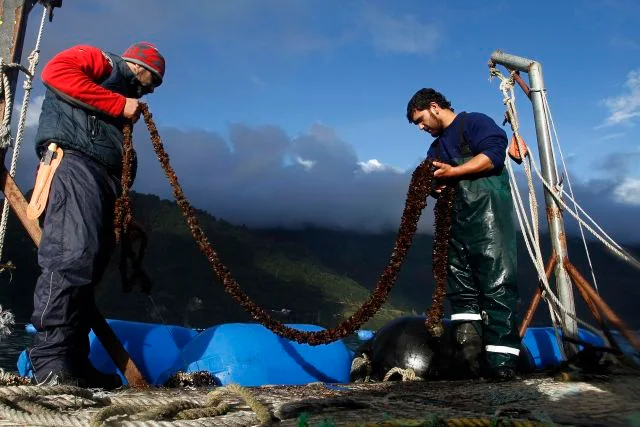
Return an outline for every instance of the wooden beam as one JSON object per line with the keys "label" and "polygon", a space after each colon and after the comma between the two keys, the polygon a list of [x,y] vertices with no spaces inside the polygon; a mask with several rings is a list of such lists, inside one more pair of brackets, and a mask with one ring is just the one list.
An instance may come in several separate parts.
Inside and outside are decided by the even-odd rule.
{"label": "wooden beam", "polygon": [[39,246],[41,238],[41,230],[37,220],[32,220],[27,217],[26,211],[28,203],[22,193],[4,165],[2,165],[0,169],[0,189],[16,215],[36,246]]}
{"label": "wooden beam", "polygon": [[[529,307],[520,326],[519,334],[520,338],[523,338],[525,334],[528,327],[532,320],[536,310],[541,300],[544,286],[541,280],[539,280],[537,289],[533,297]],[[553,251],[545,267],[545,274],[548,282],[554,269],[557,262],[557,256]]]}
{"label": "wooden beam", "polygon": [[609,321],[629,342],[638,351],[640,351],[640,339],[608,305],[593,288],[591,285],[566,258],[564,265],[568,273],[574,281],[576,286],[580,286],[585,293],[598,309]]}

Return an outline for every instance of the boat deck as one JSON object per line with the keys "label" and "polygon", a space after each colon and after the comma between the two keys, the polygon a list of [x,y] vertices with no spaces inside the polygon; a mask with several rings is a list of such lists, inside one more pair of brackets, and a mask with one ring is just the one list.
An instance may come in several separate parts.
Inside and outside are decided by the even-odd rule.
{"label": "boat deck", "polygon": [[[561,381],[538,374],[503,383],[476,381],[399,382],[335,384],[314,383],[302,386],[282,386],[202,388],[155,388],[144,390],[126,389],[109,392],[58,386],[53,388],[28,386],[16,387],[0,387],[0,426],[69,425],[77,426],[110,425],[137,426],[246,426],[263,424],[269,418],[273,424],[282,426],[381,425],[454,425],[458,426],[539,425],[640,425],[640,375],[628,372],[612,374],[605,377],[576,378],[570,381]],[[212,389],[225,396],[215,401],[210,400]]]}

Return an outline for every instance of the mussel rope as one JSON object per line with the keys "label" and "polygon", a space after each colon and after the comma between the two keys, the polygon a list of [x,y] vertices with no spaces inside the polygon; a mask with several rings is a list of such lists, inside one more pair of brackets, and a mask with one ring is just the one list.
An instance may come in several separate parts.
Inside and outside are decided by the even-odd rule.
{"label": "mussel rope", "polygon": [[[193,209],[185,197],[174,170],[171,166],[152,116],[146,104],[140,103],[141,111],[148,129],[154,150],[169,181],[175,198],[200,251],[205,255],[217,277],[223,284],[224,290],[258,322],[276,334],[293,341],[313,345],[325,344],[349,336],[371,318],[387,300],[412,241],[422,212],[426,205],[426,198],[431,193],[434,168],[430,159],[425,159],[413,172],[400,225],[390,259],[370,296],[354,314],[333,328],[312,332],[302,331],[289,327],[273,318],[263,309],[254,303],[241,288],[228,269],[221,261],[201,227]],[[126,124],[124,131],[124,147],[122,181],[122,194],[116,204],[114,223],[117,237],[128,231],[128,226],[132,219],[129,191],[132,155],[133,150],[131,124]],[[453,197],[453,192],[443,192],[442,203],[444,207],[452,201],[446,201],[447,197]],[[436,236],[436,247],[443,248],[442,244],[437,242],[446,235]],[[442,313],[442,309],[435,308],[434,313]],[[443,277],[437,277],[436,282],[441,283]]]}

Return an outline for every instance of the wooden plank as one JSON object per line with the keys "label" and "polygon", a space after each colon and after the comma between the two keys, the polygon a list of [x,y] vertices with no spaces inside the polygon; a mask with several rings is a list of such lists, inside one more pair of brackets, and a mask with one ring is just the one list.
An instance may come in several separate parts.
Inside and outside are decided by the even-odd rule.
{"label": "wooden plank", "polygon": [[638,351],[640,351],[640,339],[635,332],[630,329],[626,324],[611,308],[594,289],[591,285],[571,263],[568,259],[565,258],[564,265],[568,273],[576,285],[582,288],[582,290],[595,305],[599,310],[608,320],[629,342]]}
{"label": "wooden plank", "polygon": [[92,328],[95,334],[99,339],[103,346],[108,352],[115,365],[119,368],[127,380],[130,386],[134,388],[145,388],[149,386],[143,375],[137,367],[134,362],[113,331],[102,314],[97,310],[93,313],[92,324]]}
{"label": "wooden plank", "polygon": [[0,173],[0,190],[4,195],[16,215],[37,247],[39,246],[42,232],[37,220],[32,220],[27,217],[26,211],[28,203],[24,196],[4,165],[1,166]]}
{"label": "wooden plank", "polygon": [[[520,338],[523,338],[525,334],[528,327],[532,320],[536,310],[542,298],[543,289],[543,285],[542,281],[539,281],[538,286],[528,309],[520,326],[519,333]],[[550,279],[554,268],[557,262],[557,257],[553,251],[552,254],[547,262],[545,269],[545,274],[548,282]]]}

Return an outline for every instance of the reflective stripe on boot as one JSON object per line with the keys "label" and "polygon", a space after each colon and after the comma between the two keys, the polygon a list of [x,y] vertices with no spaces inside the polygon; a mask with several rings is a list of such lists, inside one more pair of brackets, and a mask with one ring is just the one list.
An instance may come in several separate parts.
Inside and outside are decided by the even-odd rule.
{"label": "reflective stripe on boot", "polygon": [[489,379],[496,381],[507,381],[513,379],[516,374],[516,369],[520,350],[512,347],[493,345],[488,345],[485,347],[486,353],[487,370],[486,373]]}
{"label": "reflective stripe on boot", "polygon": [[476,321],[482,320],[482,316],[480,314],[472,313],[457,313],[451,315],[451,321]]}
{"label": "reflective stripe on boot", "polygon": [[518,356],[520,352],[520,349],[506,346],[492,345],[488,345],[484,348],[487,352],[500,353],[509,354],[513,355]]}
{"label": "reflective stripe on boot", "polygon": [[494,377],[496,375],[501,376],[503,371],[507,370],[515,372],[516,369],[520,351],[516,348],[505,346],[488,345],[485,347],[486,353],[487,373],[490,377]]}

